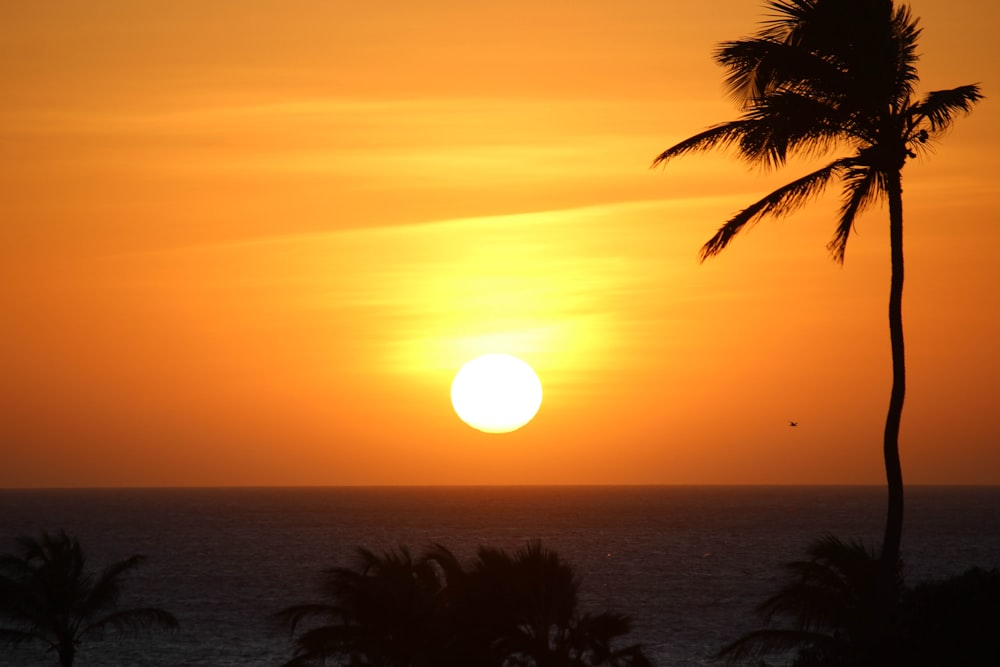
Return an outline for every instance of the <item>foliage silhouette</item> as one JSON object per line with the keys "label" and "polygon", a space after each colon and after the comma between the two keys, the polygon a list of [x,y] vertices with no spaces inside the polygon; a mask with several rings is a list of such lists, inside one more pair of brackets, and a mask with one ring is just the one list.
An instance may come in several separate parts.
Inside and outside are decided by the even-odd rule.
{"label": "foliage silhouette", "polygon": [[646,667],[650,664],[638,646],[614,648],[614,641],[629,631],[628,618],[614,613],[582,614],[578,611],[578,582],[569,565],[534,541],[512,555],[498,549],[481,548],[476,559],[467,570],[445,546],[433,545],[417,558],[405,547],[379,555],[359,548],[357,565],[325,570],[321,584],[322,602],[292,606],[278,613],[278,619],[294,636],[295,654],[285,667],[301,667],[326,664],[326,660],[352,667],[455,667],[473,665],[480,667]]}
{"label": "foliage silhouette", "polygon": [[977,84],[930,92],[920,99],[916,97],[919,25],[907,6],[888,0],[769,0],[770,15],[754,36],[720,44],[714,58],[728,71],[726,84],[743,109],[737,120],[717,124],[663,151],[653,160],[654,167],[688,153],[720,147],[734,147],[742,159],[765,168],[781,167],[791,155],[812,156],[843,148],[848,154],[775,190],[730,218],[701,249],[702,260],[720,253],[738,233],[764,218],[791,215],[835,179],[842,184],[842,201],[834,234],[828,246],[835,260],[843,263],[848,239],[858,215],[878,200],[888,201],[891,256],[889,323],[892,357],[892,385],[883,439],[883,451],[888,490],[886,523],[880,558],[881,570],[879,603],[888,617],[901,538],[904,503],[898,438],[905,393],[905,361],[901,303],[904,274],[903,237],[902,170],[905,164],[945,132],[960,113],[967,113],[982,96]]}
{"label": "foliage silhouette", "polygon": [[[756,659],[766,655],[796,650],[798,654],[795,665],[820,667],[880,665],[899,651],[894,644],[899,633],[897,622],[893,633],[886,633],[877,602],[880,574],[880,557],[859,542],[846,543],[835,537],[829,536],[812,543],[807,550],[808,560],[790,562],[785,566],[791,579],[757,608],[765,622],[765,628],[746,634],[720,651],[720,655],[732,664],[748,658]],[[897,609],[903,589],[901,565],[897,563],[893,592],[893,609]]]}
{"label": "foliage silhouette", "polygon": [[579,582],[570,566],[554,552],[544,548],[539,541],[532,541],[512,554],[499,549],[483,547],[462,582],[463,597],[459,622],[467,626],[470,619],[478,619],[479,629],[464,627],[463,635],[476,636],[484,631],[492,653],[506,666],[544,667],[596,665],[646,666],[650,664],[637,645],[616,649],[612,647],[616,639],[628,633],[630,626],[628,617],[612,612],[593,614],[579,612]]}
{"label": "foliage silhouette", "polygon": [[973,568],[960,575],[938,582],[927,582],[905,592],[902,617],[906,632],[906,664],[912,667],[936,667],[943,665],[958,667],[996,667],[1000,662],[1000,570]]}
{"label": "foliage silhouette", "polygon": [[123,577],[144,561],[144,557],[139,555],[114,563],[97,573],[85,571],[85,556],[78,541],[62,532],[56,535],[43,534],[38,538],[23,536],[17,539],[19,554],[0,554],[0,641],[9,645],[38,642],[56,653],[61,667],[71,667],[79,645],[85,640],[101,638],[106,632],[131,633],[157,625],[171,629],[178,627],[177,620],[168,612],[155,608],[118,608]]}
{"label": "foliage silhouette", "polygon": [[909,667],[994,667],[1000,663],[1000,571],[974,568],[958,576],[936,582],[925,582],[911,589],[904,586],[901,563],[897,563],[891,620],[887,633],[878,599],[880,588],[880,557],[858,542],[846,543],[834,537],[827,537],[813,543],[807,550],[808,559],[785,564],[790,579],[757,609],[764,621],[764,628],[746,634],[722,649],[718,655],[730,664],[744,663],[764,666],[765,656],[777,656],[797,667],[873,667],[900,663]]}
{"label": "foliage silhouette", "polygon": [[[292,606],[279,613],[279,619],[294,634],[303,622],[313,620],[321,622],[296,636],[296,655],[286,666],[311,665],[332,658],[348,665],[430,666],[449,662],[443,653],[447,647],[444,592],[447,584],[442,571],[431,558],[415,558],[406,547],[380,555],[363,548],[358,549],[357,567],[336,567],[325,571],[321,587],[325,602]],[[445,557],[443,549],[436,557]]]}

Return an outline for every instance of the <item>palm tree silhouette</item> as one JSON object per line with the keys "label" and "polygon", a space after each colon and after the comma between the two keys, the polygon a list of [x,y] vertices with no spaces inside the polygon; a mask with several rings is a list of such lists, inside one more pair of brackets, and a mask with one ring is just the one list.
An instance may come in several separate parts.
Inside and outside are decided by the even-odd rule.
{"label": "palm tree silhouette", "polygon": [[991,667],[1000,663],[1000,638],[995,631],[1000,623],[1000,570],[973,568],[961,574],[938,581],[923,582],[912,588],[903,586],[902,564],[898,562],[892,591],[895,603],[889,634],[885,630],[878,604],[880,573],[879,557],[859,542],[846,543],[830,535],[810,545],[806,559],[785,565],[789,578],[776,593],[757,607],[766,627],[742,636],[718,653],[731,664],[747,661],[758,666],[762,657],[796,651],[793,667],[872,667],[896,664],[918,667],[961,665],[968,667]]}
{"label": "palm tree silhouette", "polygon": [[617,649],[612,644],[629,630],[628,618],[614,613],[582,614],[578,611],[578,583],[570,566],[535,541],[512,555],[502,550],[482,547],[471,567],[465,569],[448,548],[434,544],[416,558],[405,547],[379,555],[362,548],[356,566],[327,569],[322,580],[323,602],[292,606],[277,614],[280,621],[295,635],[295,656],[285,667],[320,665],[329,659],[348,666],[409,667],[597,667],[646,667],[650,664],[636,645]]}
{"label": "palm tree silhouette", "polygon": [[504,667],[579,667],[605,665],[615,667],[645,667],[651,665],[637,644],[614,649],[615,641],[630,631],[629,617],[612,612],[592,614],[579,612],[579,582],[569,564],[534,540],[512,554],[500,549],[481,547],[476,560],[465,577],[465,604],[471,613],[463,614],[459,618],[475,618],[490,640],[490,649]]}
{"label": "palm tree silhouette", "polygon": [[302,622],[318,622],[295,638],[296,653],[285,667],[297,667],[323,663],[329,657],[350,665],[375,665],[387,667],[430,667],[449,664],[444,653],[449,644],[445,619],[445,571],[437,563],[446,558],[453,573],[458,562],[443,548],[435,551],[434,557],[414,558],[406,547],[379,555],[365,548],[358,548],[356,567],[335,567],[325,571],[321,586],[324,602],[292,606],[278,613],[278,619],[294,634]]}
{"label": "palm tree silhouette", "polygon": [[56,535],[42,534],[40,538],[25,536],[16,539],[21,553],[0,555],[0,642],[14,645],[39,641],[50,651],[57,652],[60,667],[71,667],[78,647],[84,640],[100,638],[107,631],[122,633],[133,632],[156,625],[171,629],[178,627],[177,620],[168,612],[155,608],[118,609],[118,603],[122,589],[122,578],[145,560],[140,554],[115,563],[96,573],[86,572],[84,553],[78,541],[62,532]]}
{"label": "palm tree silhouette", "polygon": [[[794,650],[799,651],[794,664],[800,667],[871,666],[888,664],[899,651],[899,617],[893,617],[894,633],[886,633],[879,605],[880,557],[859,542],[845,543],[832,535],[813,542],[807,550],[808,560],[795,561],[785,565],[791,579],[757,608],[767,627],[747,634],[722,649],[718,655],[731,663]],[[898,603],[903,593],[901,565],[897,563],[892,590],[894,601]],[[786,626],[774,625],[775,621],[788,622]]]}
{"label": "palm tree silhouette", "polygon": [[789,155],[810,155],[846,147],[848,154],[773,191],[730,218],[701,249],[702,261],[721,252],[737,234],[765,217],[780,217],[794,212],[835,179],[842,183],[842,201],[834,234],[828,246],[835,260],[843,263],[848,239],[858,214],[878,200],[888,201],[891,254],[889,321],[892,361],[892,386],[882,442],[888,490],[886,523],[881,552],[882,604],[888,607],[900,548],[904,502],[898,438],[905,393],[905,359],[901,309],[904,272],[903,242],[902,171],[904,164],[948,129],[959,113],[967,113],[982,96],[978,85],[965,85],[915,98],[918,27],[908,7],[889,0],[771,0],[766,5],[774,12],[753,37],[722,43],[715,54],[716,61],[728,70],[727,85],[742,105],[742,116],[736,120],[717,124],[663,151],[653,160],[654,167],[687,153],[732,145],[743,160],[766,168],[782,166]]}

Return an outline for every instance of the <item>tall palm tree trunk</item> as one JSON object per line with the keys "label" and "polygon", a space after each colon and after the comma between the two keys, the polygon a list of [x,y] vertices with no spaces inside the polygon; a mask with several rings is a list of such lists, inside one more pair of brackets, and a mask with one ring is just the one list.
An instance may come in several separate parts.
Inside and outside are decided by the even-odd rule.
{"label": "tall palm tree trunk", "polygon": [[880,596],[886,612],[890,612],[900,549],[904,507],[904,491],[899,451],[898,439],[905,394],[905,358],[902,322],[902,298],[904,275],[902,191],[900,169],[893,169],[887,175],[886,191],[888,196],[890,220],[891,276],[889,306],[889,321],[892,361],[892,386],[884,433],[883,452],[887,483],[888,501],[885,530],[881,554]]}

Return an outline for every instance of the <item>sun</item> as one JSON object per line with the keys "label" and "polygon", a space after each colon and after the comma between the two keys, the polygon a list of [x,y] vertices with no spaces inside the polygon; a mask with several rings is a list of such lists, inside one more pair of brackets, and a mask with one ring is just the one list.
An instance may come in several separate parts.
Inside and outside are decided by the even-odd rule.
{"label": "sun", "polygon": [[533,419],[540,407],[542,400],[542,385],[535,371],[523,360],[507,354],[487,354],[467,362],[457,373],[452,383],[451,398],[455,411],[461,420],[474,428],[487,433],[506,433],[519,429]]}

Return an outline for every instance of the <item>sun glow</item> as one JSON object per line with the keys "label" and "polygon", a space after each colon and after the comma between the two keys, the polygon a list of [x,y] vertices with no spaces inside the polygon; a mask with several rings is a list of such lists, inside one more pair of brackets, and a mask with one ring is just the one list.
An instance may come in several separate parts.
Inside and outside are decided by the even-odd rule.
{"label": "sun glow", "polygon": [[489,433],[506,433],[519,429],[533,419],[540,407],[542,400],[542,385],[536,373],[527,363],[516,357],[504,354],[488,354],[471,360],[460,369],[453,380],[451,391],[451,400],[457,414],[465,423],[481,431]]}

